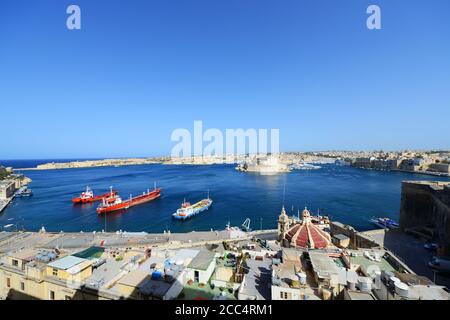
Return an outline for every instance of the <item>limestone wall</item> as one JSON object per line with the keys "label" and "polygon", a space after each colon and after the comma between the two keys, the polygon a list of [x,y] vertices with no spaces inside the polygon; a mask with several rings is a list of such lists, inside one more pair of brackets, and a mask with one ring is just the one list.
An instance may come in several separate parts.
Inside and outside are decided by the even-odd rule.
{"label": "limestone wall", "polygon": [[400,227],[403,231],[407,231],[413,229],[431,230],[434,239],[450,246],[450,183],[422,182],[405,181],[402,185],[402,190],[400,216]]}

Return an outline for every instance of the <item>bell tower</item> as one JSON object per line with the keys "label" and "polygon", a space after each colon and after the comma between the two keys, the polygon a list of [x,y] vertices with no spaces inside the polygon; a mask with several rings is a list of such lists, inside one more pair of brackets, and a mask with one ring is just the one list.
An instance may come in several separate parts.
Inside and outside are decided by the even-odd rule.
{"label": "bell tower", "polygon": [[289,227],[289,218],[286,213],[284,206],[283,206],[280,214],[278,220],[278,239],[281,244],[283,244],[284,237]]}

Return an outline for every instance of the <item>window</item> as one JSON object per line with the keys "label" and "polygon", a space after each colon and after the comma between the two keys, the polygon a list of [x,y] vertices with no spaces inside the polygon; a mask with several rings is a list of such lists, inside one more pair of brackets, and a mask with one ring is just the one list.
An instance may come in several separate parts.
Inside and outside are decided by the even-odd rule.
{"label": "window", "polygon": [[291,299],[291,295],[289,292],[289,294],[286,292],[280,292],[280,298],[285,300],[290,299]]}
{"label": "window", "polygon": [[51,290],[50,289],[49,296],[50,300],[55,300],[55,292]]}
{"label": "window", "polygon": [[53,270],[52,274],[53,272],[53,276],[58,276],[58,270],[57,269],[53,269]]}
{"label": "window", "polygon": [[18,260],[13,259],[12,261],[12,265],[16,267],[18,267]]}
{"label": "window", "polygon": [[11,284],[10,278],[6,278],[6,284],[7,288],[10,288]]}
{"label": "window", "polygon": [[280,292],[280,298],[286,300],[287,300],[289,296],[289,299],[291,295],[289,292],[289,294],[286,292]]}
{"label": "window", "polygon": [[21,282],[21,290],[24,291],[25,291],[25,286],[24,282]]}

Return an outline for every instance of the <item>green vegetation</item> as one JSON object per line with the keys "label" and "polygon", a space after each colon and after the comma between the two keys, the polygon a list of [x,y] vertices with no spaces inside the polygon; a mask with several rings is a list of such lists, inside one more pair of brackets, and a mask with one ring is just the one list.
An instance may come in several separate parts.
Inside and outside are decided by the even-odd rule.
{"label": "green vegetation", "polygon": [[230,288],[219,288],[209,283],[201,286],[197,283],[187,284],[178,298],[186,300],[210,300],[222,294],[223,291],[225,296],[228,300],[236,300],[237,298],[232,289],[230,293]]}

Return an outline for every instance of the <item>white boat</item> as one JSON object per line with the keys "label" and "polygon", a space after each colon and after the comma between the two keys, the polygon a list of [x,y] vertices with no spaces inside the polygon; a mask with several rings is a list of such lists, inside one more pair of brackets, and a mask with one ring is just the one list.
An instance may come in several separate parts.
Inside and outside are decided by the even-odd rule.
{"label": "white boat", "polygon": [[389,218],[372,218],[370,221],[374,224],[384,229],[395,229],[399,228],[399,224],[393,220]]}

